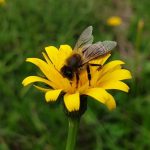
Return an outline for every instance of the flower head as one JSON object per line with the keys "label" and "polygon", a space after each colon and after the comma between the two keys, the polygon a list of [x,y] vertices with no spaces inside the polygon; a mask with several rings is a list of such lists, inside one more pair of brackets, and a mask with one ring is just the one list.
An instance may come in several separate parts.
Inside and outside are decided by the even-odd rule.
{"label": "flower head", "polygon": [[85,95],[89,96],[102,103],[106,105],[110,110],[115,108],[116,104],[114,99],[112,95],[107,92],[107,90],[114,89],[121,90],[128,93],[129,87],[121,80],[130,79],[131,75],[129,71],[125,69],[122,69],[123,61],[117,60],[112,61],[106,64],[106,60],[110,57],[110,53],[104,56],[97,59],[91,61],[91,62],[97,64],[101,64],[103,67],[100,69],[96,69],[98,68],[94,66],[90,66],[91,74],[91,80],[89,85],[88,75],[86,70],[84,70],[80,72],[78,85],[77,87],[77,81],[75,76],[71,81],[61,75],[60,70],[65,63],[65,61],[72,53],[72,48],[68,45],[61,45],[59,49],[53,46],[50,46],[45,48],[46,52],[42,52],[44,59],[45,60],[42,60],[38,58],[27,58],[26,61],[32,63],[38,67],[41,71],[43,74],[43,76],[29,76],[24,79],[22,83],[25,86],[30,85],[28,84],[34,83],[41,82],[47,85],[48,88],[42,87],[37,85],[33,85],[40,90],[45,92],[45,98],[47,102],[56,102],[59,96],[63,93],[63,99],[65,106],[69,112],[79,111],[81,102],[80,95]]}
{"label": "flower head", "polygon": [[122,19],[120,17],[116,16],[113,16],[107,19],[107,25],[112,26],[118,26],[122,24]]}

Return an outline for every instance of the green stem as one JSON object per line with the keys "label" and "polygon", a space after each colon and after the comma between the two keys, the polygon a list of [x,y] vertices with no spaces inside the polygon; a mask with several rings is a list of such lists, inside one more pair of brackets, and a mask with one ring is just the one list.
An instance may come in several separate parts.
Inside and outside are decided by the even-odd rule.
{"label": "green stem", "polygon": [[69,125],[68,134],[67,141],[66,150],[74,150],[75,148],[77,133],[79,125],[79,123],[80,119],[78,118],[69,118]]}

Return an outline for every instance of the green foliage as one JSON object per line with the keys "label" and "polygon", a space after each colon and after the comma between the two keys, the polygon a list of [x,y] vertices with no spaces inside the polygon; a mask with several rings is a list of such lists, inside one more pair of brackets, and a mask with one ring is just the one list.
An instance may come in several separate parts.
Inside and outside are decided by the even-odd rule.
{"label": "green foliage", "polygon": [[[35,68],[30,64],[25,63],[26,57],[40,57],[42,51],[46,46],[51,45],[59,46],[61,44],[68,44],[73,45],[76,39],[83,29],[90,25],[94,25],[94,32],[95,40],[100,40],[113,39],[118,41],[122,45],[117,48],[121,51],[114,52],[113,59],[122,57],[127,63],[128,68],[133,72],[133,80],[128,83],[131,89],[129,94],[118,92],[115,93],[115,98],[117,102],[117,109],[110,113],[104,106],[93,100],[89,100],[88,110],[81,121],[77,145],[77,149],[82,150],[98,150],[102,149],[107,150],[137,150],[150,149],[150,99],[149,88],[150,82],[149,78],[150,74],[150,57],[149,52],[150,46],[149,42],[150,26],[149,24],[150,20],[149,16],[150,12],[148,0],[138,1],[122,1],[122,5],[127,7],[130,13],[124,11],[127,16],[123,22],[129,26],[124,28],[117,27],[113,28],[106,25],[106,20],[109,16],[122,14],[122,9],[118,1],[90,0],[34,0],[29,1],[23,0],[15,0],[11,1],[7,0],[5,5],[0,7],[0,150],[60,150],[65,148],[67,133],[67,128],[68,124],[67,119],[63,113],[62,107],[45,103],[44,94],[38,92],[31,86],[24,88],[21,83],[24,78],[29,75],[36,75]],[[137,29],[138,23],[141,18],[144,22],[144,27],[140,36],[140,40],[136,48]],[[119,49],[125,48],[125,53]]]}

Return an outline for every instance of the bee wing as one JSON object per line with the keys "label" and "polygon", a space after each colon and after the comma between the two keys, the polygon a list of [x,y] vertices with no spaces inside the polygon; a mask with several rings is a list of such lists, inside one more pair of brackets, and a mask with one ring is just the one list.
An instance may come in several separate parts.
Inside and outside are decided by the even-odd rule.
{"label": "bee wing", "polygon": [[101,42],[98,42],[93,44],[88,47],[89,48],[84,49],[83,54],[83,59],[84,57],[83,61],[83,65],[84,64],[90,61],[91,60],[95,59],[100,56],[102,56],[110,52],[117,44],[115,41],[105,41]]}
{"label": "bee wing", "polygon": [[81,52],[83,47],[88,47],[92,44],[93,40],[93,37],[92,32],[93,28],[94,27],[90,26],[88,27],[82,32],[75,45],[74,50],[78,51],[81,50]]}

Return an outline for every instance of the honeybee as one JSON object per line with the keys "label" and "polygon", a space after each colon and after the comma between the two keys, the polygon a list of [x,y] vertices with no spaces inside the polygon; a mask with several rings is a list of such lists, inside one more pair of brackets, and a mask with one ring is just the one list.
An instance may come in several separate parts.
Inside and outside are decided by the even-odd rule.
{"label": "honeybee", "polygon": [[115,41],[107,41],[99,42],[92,44],[93,42],[93,37],[92,33],[93,27],[91,26],[89,26],[82,32],[77,41],[74,48],[72,53],[66,60],[65,64],[60,70],[60,71],[63,76],[64,77],[70,79],[68,80],[73,80],[74,76],[76,76],[76,80],[77,84],[78,87],[79,77],[80,71],[86,68],[89,82],[89,86],[90,84],[91,76],[90,71],[90,67],[88,66],[98,66],[98,68],[99,70],[102,66],[99,64],[91,64],[90,61],[105,55],[111,51],[117,44]]}

